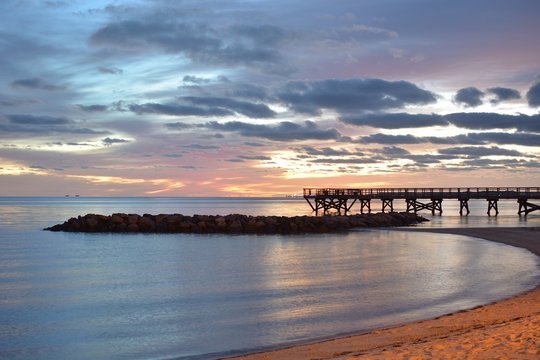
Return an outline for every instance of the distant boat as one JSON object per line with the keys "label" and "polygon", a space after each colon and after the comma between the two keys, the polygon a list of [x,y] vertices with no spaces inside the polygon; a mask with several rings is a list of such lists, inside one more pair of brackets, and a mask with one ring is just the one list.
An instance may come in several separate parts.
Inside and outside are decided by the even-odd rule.
{"label": "distant boat", "polygon": [[65,197],[69,197],[71,195],[65,195]]}
{"label": "distant boat", "polygon": [[76,193],[75,197],[79,197],[81,195],[77,194]]}

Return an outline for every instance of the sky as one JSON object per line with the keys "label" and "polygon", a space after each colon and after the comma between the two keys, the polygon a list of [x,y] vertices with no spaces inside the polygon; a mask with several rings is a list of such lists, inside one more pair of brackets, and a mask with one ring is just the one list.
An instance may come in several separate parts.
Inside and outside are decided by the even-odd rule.
{"label": "sky", "polygon": [[540,2],[536,0],[463,0],[449,1],[417,0],[267,0],[119,0],[67,1],[1,0],[0,5],[0,196],[54,196],[72,194],[87,196],[279,196],[302,193],[303,187],[421,187],[540,186]]}

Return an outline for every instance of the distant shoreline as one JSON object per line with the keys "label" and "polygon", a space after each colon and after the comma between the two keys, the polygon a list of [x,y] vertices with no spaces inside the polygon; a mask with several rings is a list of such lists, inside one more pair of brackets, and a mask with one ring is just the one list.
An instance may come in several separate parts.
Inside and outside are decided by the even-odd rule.
{"label": "distant shoreline", "polygon": [[[404,359],[412,357],[429,358],[447,358],[451,356],[458,358],[491,358],[501,356],[516,358],[534,358],[540,354],[540,283],[536,288],[515,296],[489,304],[427,320],[375,330],[365,333],[287,347],[275,350],[227,358],[260,360],[277,359],[297,360],[310,358],[325,359],[342,359],[381,358]],[[428,232],[469,236],[526,249],[540,257],[540,227],[513,227],[505,228],[401,228],[395,231]]]}

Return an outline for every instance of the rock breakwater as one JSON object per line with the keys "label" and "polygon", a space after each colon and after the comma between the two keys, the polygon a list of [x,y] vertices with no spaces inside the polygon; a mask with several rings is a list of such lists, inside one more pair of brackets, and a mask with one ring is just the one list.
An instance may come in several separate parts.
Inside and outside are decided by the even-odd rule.
{"label": "rock breakwater", "polygon": [[343,231],[353,228],[382,227],[408,226],[429,220],[415,214],[407,213],[387,213],[341,216],[296,216],[292,217],[278,216],[251,216],[235,214],[223,216],[215,215],[201,215],[187,216],[179,214],[142,215],[132,214],[117,213],[110,215],[89,214],[70,219],[62,224],[55,225],[43,230],[72,232],[153,233],[222,233],[241,234],[245,233],[260,234],[322,233]]}

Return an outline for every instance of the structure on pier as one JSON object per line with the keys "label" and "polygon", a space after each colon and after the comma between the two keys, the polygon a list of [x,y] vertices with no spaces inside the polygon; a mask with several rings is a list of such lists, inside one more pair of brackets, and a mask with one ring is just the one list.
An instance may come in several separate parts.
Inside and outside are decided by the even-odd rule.
{"label": "structure on pier", "polygon": [[527,187],[525,188],[380,188],[362,189],[340,188],[304,188],[303,195],[313,211],[317,214],[321,212],[325,214],[333,210],[339,214],[347,215],[358,201],[360,205],[360,213],[372,213],[371,201],[375,199],[382,202],[382,212],[394,212],[394,200],[404,199],[406,203],[406,211],[416,213],[423,210],[428,210],[434,215],[443,213],[442,204],[443,200],[456,199],[460,202],[460,216],[469,216],[469,199],[485,199],[488,203],[487,215],[496,217],[499,213],[498,208],[498,201],[502,199],[514,199],[519,203],[518,215],[527,215],[532,212],[540,209],[540,206],[529,201],[540,200],[540,187]]}

